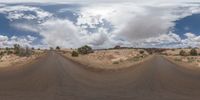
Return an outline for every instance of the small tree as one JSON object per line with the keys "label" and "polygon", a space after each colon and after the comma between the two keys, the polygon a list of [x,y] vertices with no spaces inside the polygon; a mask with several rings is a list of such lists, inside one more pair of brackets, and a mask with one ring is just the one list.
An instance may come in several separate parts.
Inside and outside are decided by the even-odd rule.
{"label": "small tree", "polygon": [[88,54],[93,52],[92,48],[89,46],[85,45],[85,46],[78,48],[78,53],[83,54]]}
{"label": "small tree", "polygon": [[79,56],[78,52],[74,51],[72,53],[72,57],[78,57]]}
{"label": "small tree", "polygon": [[183,50],[181,50],[179,54],[182,56],[187,56],[187,53]]}
{"label": "small tree", "polygon": [[18,44],[14,44],[14,52],[17,56],[20,52],[20,45]]}
{"label": "small tree", "polygon": [[56,50],[60,50],[60,47],[58,46],[57,45]]}
{"label": "small tree", "polygon": [[198,54],[197,50],[195,49],[191,49],[190,54],[192,56],[197,56]]}
{"label": "small tree", "polygon": [[17,44],[15,44],[14,47],[14,54],[18,55],[19,56],[30,56],[32,54],[32,50],[30,49],[29,48],[29,47],[24,48]]}

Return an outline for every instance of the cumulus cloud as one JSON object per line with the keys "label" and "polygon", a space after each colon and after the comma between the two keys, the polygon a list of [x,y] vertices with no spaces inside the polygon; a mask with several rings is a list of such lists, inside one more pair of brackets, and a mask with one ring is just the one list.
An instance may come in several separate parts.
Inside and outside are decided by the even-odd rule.
{"label": "cumulus cloud", "polygon": [[185,47],[186,46],[199,47],[200,45],[200,35],[198,36],[193,33],[187,33],[185,34],[186,38],[182,40],[182,41]]}
{"label": "cumulus cloud", "polygon": [[0,42],[3,42],[8,40],[8,37],[6,36],[0,35]]}
{"label": "cumulus cloud", "polygon": [[[109,22],[114,27],[112,32],[107,32],[108,36],[114,36],[119,38],[117,39],[122,39],[126,41],[121,41],[122,43],[136,45],[141,45],[136,42],[138,41],[142,41],[146,39],[146,40],[144,44],[148,43],[146,41],[157,38],[157,40],[162,40],[164,44],[168,44],[172,43],[170,41],[171,37],[176,35],[176,37],[179,37],[175,34],[171,34],[170,32],[174,30],[173,29],[176,23],[174,22],[180,19],[191,15],[194,14],[200,13],[200,9],[199,11],[200,6],[197,4],[178,3],[176,4],[163,4],[153,5],[147,4],[149,5],[142,4],[140,5],[132,3],[123,3],[119,4],[99,4],[94,6],[92,5],[82,8],[77,23],[77,25],[88,25],[88,27],[96,27],[99,23],[103,23],[103,19]],[[161,46],[157,43],[153,43],[153,40],[151,45],[154,45]],[[163,38],[167,39],[165,40],[161,39]],[[165,43],[169,41],[169,43]],[[149,44],[151,44],[150,41]]]}
{"label": "cumulus cloud", "polygon": [[20,23],[16,23],[11,25],[9,25],[17,29],[25,31],[38,32],[39,32],[39,28],[37,26],[30,24]]}
{"label": "cumulus cloud", "polygon": [[78,34],[78,30],[77,29],[75,25],[74,27],[74,24],[68,20],[64,19],[51,19],[49,20],[48,20],[40,25],[40,35],[44,37],[44,42],[45,42],[51,46],[59,46],[71,48],[80,46],[81,42],[80,42]]}
{"label": "cumulus cloud", "polygon": [[149,38],[142,40],[139,41],[135,44],[139,44],[135,47],[154,47],[169,48],[173,48],[171,47],[175,48],[190,47],[199,47],[200,45],[200,36],[198,36],[193,33],[186,33],[183,35],[187,36],[183,39],[178,35],[174,33],[171,33],[167,34],[163,34],[156,37]]}
{"label": "cumulus cloud", "polygon": [[[123,2],[123,3],[95,4],[86,5],[75,11],[72,9],[78,16],[77,21],[73,22],[67,19],[61,19],[48,12],[41,9],[37,7],[21,6],[12,6],[4,7],[0,8],[0,13],[4,13],[8,14],[8,19],[12,20],[17,19],[29,19],[27,20],[35,19],[39,22],[35,25],[27,23],[17,23],[12,25],[13,27],[24,30],[35,32],[39,33],[43,38],[43,44],[54,47],[57,46],[72,48],[87,44],[97,48],[113,47],[115,45],[142,47],[154,47],[169,46],[175,47],[186,46],[193,43],[195,46],[199,45],[199,37],[192,33],[186,33],[185,35],[186,39],[181,39],[181,37],[175,33],[172,33],[176,21],[182,18],[195,14],[200,13],[200,4],[180,3],[173,3],[167,2],[171,0],[162,1],[169,3],[154,4],[150,3],[146,4],[128,3]],[[37,14],[25,14],[26,11],[31,11]],[[35,39],[28,36],[29,40],[33,41]],[[154,2],[158,2],[157,0],[153,0]]]}
{"label": "cumulus cloud", "polygon": [[105,30],[102,29],[101,31],[101,29],[96,33],[88,34],[87,32],[86,35],[81,37],[83,42],[84,43],[89,44],[93,46],[98,46],[102,45],[106,42],[108,42],[108,38],[109,39],[107,34],[106,34]]}
{"label": "cumulus cloud", "polygon": [[37,37],[29,36],[31,35],[21,37],[15,36],[10,37],[2,35],[0,35],[0,45],[1,49],[3,47],[11,47],[15,44],[19,44],[24,47],[28,46],[31,47],[33,46],[33,43],[36,38]]}
{"label": "cumulus cloud", "polygon": [[[10,20],[23,19],[31,20],[35,19],[39,22],[42,21],[47,18],[52,16],[52,14],[41,9],[36,7],[32,7],[26,6],[18,5],[16,6],[7,6],[0,8],[0,13],[7,14],[7,18]],[[30,14],[27,14],[28,13]]]}

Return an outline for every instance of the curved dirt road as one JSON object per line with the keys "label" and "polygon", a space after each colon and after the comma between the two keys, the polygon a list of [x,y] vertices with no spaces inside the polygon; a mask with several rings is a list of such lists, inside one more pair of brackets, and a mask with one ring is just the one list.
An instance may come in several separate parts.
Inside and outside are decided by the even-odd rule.
{"label": "curved dirt road", "polygon": [[135,67],[120,71],[114,72],[96,72],[85,69],[78,64],[72,62],[55,53],[51,52],[51,53],[32,64],[27,65],[21,68],[12,70],[0,70],[0,100],[200,100],[200,74],[197,72],[188,71],[169,62],[160,56],[156,56],[152,59],[142,64]]}

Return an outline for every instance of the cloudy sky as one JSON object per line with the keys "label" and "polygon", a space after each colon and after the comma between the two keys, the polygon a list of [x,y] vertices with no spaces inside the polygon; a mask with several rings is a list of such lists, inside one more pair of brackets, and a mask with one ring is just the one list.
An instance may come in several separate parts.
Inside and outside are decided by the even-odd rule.
{"label": "cloudy sky", "polygon": [[200,47],[200,4],[199,0],[182,0],[53,0],[32,0],[0,0],[0,47],[10,47],[17,43],[26,46],[42,48],[60,46],[64,48],[76,48],[86,44],[96,48],[109,48],[118,45],[132,47],[186,47],[191,46],[196,47]]}

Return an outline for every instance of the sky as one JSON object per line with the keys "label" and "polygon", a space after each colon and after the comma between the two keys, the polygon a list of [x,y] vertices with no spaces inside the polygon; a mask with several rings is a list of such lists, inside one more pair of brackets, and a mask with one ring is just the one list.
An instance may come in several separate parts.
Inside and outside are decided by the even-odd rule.
{"label": "sky", "polygon": [[109,48],[118,45],[128,47],[143,47],[147,48],[151,47],[162,48],[166,48],[195,47],[200,47],[200,1],[198,0],[177,0],[106,0],[33,0],[0,0],[0,48],[7,47],[11,47],[15,44],[21,44],[22,46],[26,46],[38,48],[46,48],[59,46],[63,48],[77,48],[84,45],[89,45],[95,48]]}

